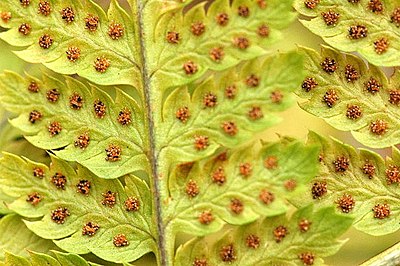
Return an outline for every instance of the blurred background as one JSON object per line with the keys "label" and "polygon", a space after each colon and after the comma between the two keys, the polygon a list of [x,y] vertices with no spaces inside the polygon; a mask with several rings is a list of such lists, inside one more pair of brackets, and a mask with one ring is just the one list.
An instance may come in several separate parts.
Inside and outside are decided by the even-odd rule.
{"label": "blurred background", "polygon": [[[362,146],[352,138],[351,134],[338,131],[329,126],[322,120],[310,115],[296,105],[281,114],[283,123],[270,129],[261,135],[263,139],[271,141],[276,140],[278,135],[286,135],[301,139],[305,139],[310,129],[324,135],[329,135],[339,139],[356,147]],[[326,259],[328,265],[337,265],[344,266],[357,265],[383,251],[397,242],[400,238],[400,232],[381,237],[375,237],[359,232],[354,229],[350,229],[343,237],[343,239],[349,239],[339,253]],[[24,140],[21,133],[12,128],[8,123],[8,115],[0,105],[0,150],[12,152],[26,157],[44,162],[48,161],[45,151],[37,149]],[[277,51],[286,51],[292,49],[296,49],[296,44],[313,48],[318,50],[320,44],[324,43],[321,39],[311,33],[296,21],[285,32],[285,39],[271,48]],[[23,74],[24,70],[31,74],[40,73],[40,66],[27,64],[15,56],[8,45],[0,40],[0,71],[7,69]],[[134,265],[153,265],[154,261],[153,255],[148,255],[140,260]],[[90,256],[86,258],[106,265],[114,265],[109,263],[105,263]],[[107,7],[109,0],[98,0],[97,2],[103,6]],[[388,150],[377,150],[384,156],[387,154]]]}

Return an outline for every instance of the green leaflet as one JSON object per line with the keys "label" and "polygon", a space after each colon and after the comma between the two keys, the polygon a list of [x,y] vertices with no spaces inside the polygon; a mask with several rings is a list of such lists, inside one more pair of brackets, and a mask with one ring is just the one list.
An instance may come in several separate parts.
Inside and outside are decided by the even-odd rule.
{"label": "green leaflet", "polygon": [[[383,72],[379,68],[372,65],[366,66],[363,61],[352,55],[344,54],[323,46],[321,54],[301,46],[300,50],[305,56],[305,66],[307,74],[307,78],[296,92],[299,96],[309,101],[301,103],[301,107],[312,114],[321,117],[331,125],[341,130],[351,131],[355,138],[363,144],[375,148],[387,147],[400,143],[400,133],[398,129],[400,125],[399,107],[400,103],[399,96],[400,72],[396,71],[389,81]],[[332,73],[327,73],[321,64],[327,59],[334,59],[337,70]],[[310,87],[315,81],[318,85]],[[310,82],[310,78],[314,79],[314,82]],[[334,94],[338,97],[335,101]]]}
{"label": "green leaflet", "polygon": [[292,1],[271,0],[267,1],[257,1],[237,0],[232,2],[225,0],[216,0],[206,7],[206,1],[196,5],[188,11],[182,7],[164,14],[158,18],[152,15],[159,13],[175,1],[169,1],[153,2],[150,7],[144,10],[145,30],[151,32],[146,40],[147,52],[149,59],[147,66],[150,77],[155,79],[157,85],[164,89],[168,87],[186,84],[200,77],[209,70],[218,71],[229,69],[242,61],[252,59],[270,52],[267,47],[283,38],[281,30],[289,25],[296,16],[291,7]]}
{"label": "green leaflet", "polygon": [[[275,114],[284,110],[293,104],[294,99],[291,93],[304,77],[302,70],[303,58],[296,53],[292,52],[248,61],[239,67],[211,76],[198,84],[193,84],[175,89],[167,98],[163,109],[163,125],[159,130],[158,148],[167,162],[185,162],[197,160],[213,154],[218,147],[223,146],[229,148],[235,147],[249,140],[256,132],[261,132],[275,124],[281,119]],[[204,145],[200,145],[203,139]]]}
{"label": "green leaflet", "polygon": [[85,260],[81,257],[77,255],[73,254],[69,254],[53,251],[55,258],[44,254],[34,252],[30,252],[29,260],[25,258],[17,256],[17,255],[9,253],[6,254],[6,260],[4,266],[13,266],[17,265],[26,266],[87,266],[91,265],[95,266],[99,264],[90,263]]}
{"label": "green leaflet", "polygon": [[[319,2],[314,9],[308,8],[304,0],[296,0],[294,6],[299,13],[309,18],[300,20],[302,24],[314,33],[320,36],[329,44],[336,48],[346,52],[358,52],[373,64],[381,66],[396,66],[400,65],[400,21],[391,18],[396,14],[400,13],[400,5],[398,0],[385,0],[379,2],[383,5],[369,3],[378,1],[369,1],[365,0],[358,3],[350,3],[350,1],[337,0],[309,1],[307,2]],[[354,28],[354,35],[351,27],[363,26],[366,28]],[[328,16],[327,23],[323,18]]]}
{"label": "green leaflet", "polygon": [[[97,178],[84,168],[78,167],[77,172],[66,163],[53,156],[50,169],[43,165],[34,163],[10,154],[5,154],[0,160],[0,166],[2,170],[0,174],[0,187],[8,197],[6,204],[11,210],[28,219],[24,221],[28,228],[41,237],[47,239],[53,239],[58,246],[66,251],[81,254],[92,252],[100,258],[114,262],[129,261],[135,260],[144,254],[155,250],[155,229],[152,220],[152,214],[151,195],[148,187],[143,181],[131,175],[125,176],[125,186],[118,180],[109,180]],[[116,247],[113,243],[113,238],[119,234],[124,234],[129,242],[129,246]],[[127,200],[134,198],[139,201],[140,206],[138,211],[127,211]],[[34,173],[38,167],[44,171],[44,178],[35,177]],[[96,223],[99,227],[93,236],[86,234],[94,229]],[[38,197],[37,192],[41,200],[34,205]],[[18,182],[13,181],[17,175]],[[83,191],[89,191],[85,195]],[[87,224],[91,222],[92,226]]]}
{"label": "green leaflet", "polygon": [[[39,7],[36,1],[25,7],[14,1],[0,1],[0,11],[11,12],[12,17],[7,23],[0,19],[0,26],[10,30],[0,34],[0,38],[6,41],[18,49],[15,53],[24,60],[33,63],[42,63],[54,71],[64,74],[77,74],[99,84],[105,85],[118,83],[140,86],[139,55],[138,46],[131,45],[138,42],[138,32],[132,18],[121,8],[116,0],[112,0],[107,15],[98,5],[91,1],[79,1],[69,0],[63,1],[51,0],[50,5],[51,12],[46,16],[38,11]],[[95,69],[95,61],[103,56],[110,61],[110,66],[103,74]],[[123,33],[121,37],[114,39],[108,34],[110,27],[115,24],[120,24],[123,28]],[[75,61],[68,60],[66,52],[72,47],[79,48],[81,56]],[[71,7],[75,18],[70,23],[63,19],[61,12],[65,7]],[[45,49],[39,45],[39,38],[47,33],[52,40],[51,46]],[[86,19],[90,14],[98,18],[98,25],[92,21],[91,26],[86,27]],[[25,35],[21,33],[20,27],[24,22],[30,25],[29,33]]]}
{"label": "green leaflet", "polygon": [[[372,235],[382,235],[391,233],[400,229],[400,194],[399,190],[400,176],[398,170],[400,167],[400,153],[398,149],[393,148],[392,158],[387,158],[385,162],[378,154],[361,148],[358,152],[350,146],[333,139],[327,139],[314,133],[310,133],[309,138],[309,144],[318,144],[321,149],[321,158],[322,160],[319,174],[312,181],[309,185],[309,191],[299,195],[296,199],[291,201],[296,206],[303,206],[312,203],[317,208],[323,208],[327,206],[336,206],[337,212],[348,212],[347,215],[355,218],[354,223],[355,228]],[[347,170],[339,171],[335,163],[346,162],[346,158],[349,166],[342,168]],[[390,213],[386,218],[386,209],[385,204],[389,207]],[[326,192],[322,188],[321,184],[326,184]],[[338,166],[343,166],[343,163]]]}
{"label": "green leaflet", "polygon": [[5,261],[5,251],[10,252],[24,257],[28,256],[28,251],[32,251],[48,253],[51,250],[58,249],[52,242],[53,241],[43,239],[37,236],[26,227],[21,218],[21,217],[15,214],[10,214],[0,219],[0,261]]}
{"label": "green leaflet", "polygon": [[[148,140],[145,134],[145,117],[138,103],[129,96],[117,89],[117,95],[115,101],[106,93],[94,86],[88,87],[75,79],[65,77],[65,80],[61,81],[46,75],[40,80],[30,77],[24,78],[12,72],[6,72],[0,75],[0,100],[6,109],[20,116],[10,121],[14,126],[25,132],[27,139],[36,146],[45,149],[53,149],[55,154],[63,159],[78,162],[87,167],[98,176],[111,179],[138,170],[146,170],[148,164],[145,152]],[[110,145],[118,146],[122,150],[118,160],[108,160],[106,149],[110,149]],[[130,123],[123,125],[118,120],[124,110],[130,111]],[[61,127],[61,131],[53,136],[50,132],[51,124],[57,121]],[[30,123],[30,113],[35,110],[43,116],[39,119]],[[39,93],[33,93],[27,89],[33,80],[39,87]],[[80,104],[71,105],[71,98],[76,93],[81,97]],[[48,100],[55,97],[54,93],[50,93],[54,88],[59,94],[55,103]],[[101,110],[101,106],[97,104],[98,112],[94,106],[99,100],[104,104],[105,109],[104,114]],[[86,146],[87,136],[90,140]]]}
{"label": "green leaflet", "polygon": [[[178,249],[175,260],[176,266],[185,265],[195,265],[195,261],[206,261],[208,265],[220,265],[224,264],[245,266],[246,265],[320,265],[324,263],[322,258],[334,254],[344,243],[344,241],[338,241],[337,238],[349,228],[352,222],[351,218],[336,214],[332,208],[326,208],[313,212],[312,207],[308,207],[300,210],[295,213],[288,219],[285,215],[259,220],[251,224],[242,226],[235,227],[224,233],[203,238],[194,239]],[[282,230],[277,230],[281,225],[287,230],[284,237],[278,242],[277,231],[282,232]],[[300,223],[305,220],[309,222],[308,231],[302,232],[300,229]],[[313,263],[309,263],[312,259]]]}

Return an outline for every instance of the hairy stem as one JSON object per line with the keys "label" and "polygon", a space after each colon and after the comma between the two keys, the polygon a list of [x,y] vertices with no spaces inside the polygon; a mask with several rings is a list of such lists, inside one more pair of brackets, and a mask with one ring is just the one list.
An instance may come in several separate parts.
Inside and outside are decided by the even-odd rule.
{"label": "hairy stem", "polygon": [[361,266],[393,266],[400,265],[400,242],[399,242],[376,256],[363,263]]}

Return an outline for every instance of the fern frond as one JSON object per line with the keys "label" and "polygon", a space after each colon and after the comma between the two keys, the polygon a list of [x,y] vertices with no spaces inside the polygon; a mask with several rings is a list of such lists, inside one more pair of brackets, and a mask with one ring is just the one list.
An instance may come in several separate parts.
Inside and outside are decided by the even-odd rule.
{"label": "fern frond", "polygon": [[74,254],[70,254],[53,251],[56,257],[54,257],[40,253],[34,252],[30,252],[30,256],[29,259],[24,258],[11,253],[6,253],[6,258],[4,266],[13,266],[17,265],[22,266],[100,266],[97,264],[88,262],[80,256]]}
{"label": "fern frond", "polygon": [[[149,252],[155,251],[155,238],[156,234],[152,218],[151,193],[145,182],[131,175],[125,176],[125,186],[118,180],[107,180],[97,178],[82,166],[76,171],[65,162],[53,157],[51,167],[35,163],[10,154],[5,154],[0,160],[1,171],[0,176],[0,187],[9,199],[5,202],[9,208],[28,220],[23,221],[29,229],[39,236],[46,239],[53,239],[57,246],[69,252],[80,254],[92,252],[99,257],[109,261],[118,262],[135,260]],[[14,182],[14,177],[18,176],[18,183]]]}

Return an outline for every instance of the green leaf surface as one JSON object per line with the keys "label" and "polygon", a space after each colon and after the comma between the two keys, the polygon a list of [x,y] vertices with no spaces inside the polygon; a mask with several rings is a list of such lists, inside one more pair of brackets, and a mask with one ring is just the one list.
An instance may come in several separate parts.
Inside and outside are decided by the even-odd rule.
{"label": "green leaf surface", "polygon": [[[145,150],[148,140],[145,134],[145,118],[142,110],[138,103],[129,96],[117,88],[115,101],[105,92],[93,86],[88,86],[72,78],[66,77],[62,81],[46,75],[41,80],[28,76],[24,78],[12,72],[6,72],[0,75],[0,101],[6,109],[20,116],[10,121],[13,125],[23,131],[30,142],[41,149],[52,149],[56,155],[65,160],[78,162],[89,169],[98,176],[109,179],[118,177],[136,170],[146,170],[148,164]],[[115,145],[122,149],[118,160],[107,160],[107,150],[111,145]],[[124,125],[119,122],[120,113],[126,109],[130,112],[130,123]],[[100,100],[105,105],[105,114],[100,118],[93,105]],[[74,94],[78,94],[82,99],[80,108],[72,108],[71,99]],[[57,121],[61,127],[59,134],[52,135],[49,130],[50,124]],[[48,92],[55,88],[60,95],[55,103],[48,100]],[[30,120],[30,113],[35,110],[41,113],[41,118],[33,123]],[[39,93],[33,93],[27,89],[33,80],[39,87]],[[89,138],[88,145],[82,145],[76,142],[86,134]]]}
{"label": "green leaf surface", "polygon": [[[314,33],[322,37],[329,45],[346,52],[357,52],[373,64],[381,66],[400,66],[400,22],[393,19],[395,12],[399,12],[400,4],[397,0],[390,0],[374,1],[362,0],[355,3],[351,1],[334,0],[312,1],[296,0],[294,6],[299,13],[305,16],[301,21],[304,26]],[[358,37],[358,35],[350,34],[352,26],[366,26],[366,37]],[[308,8],[305,2],[317,2],[315,9]],[[329,18],[327,23],[325,20],[324,15]],[[381,45],[386,41],[386,46]],[[387,47],[383,50],[382,51],[382,47]]]}
{"label": "green leaf surface", "polygon": [[13,266],[18,265],[25,266],[81,266],[98,265],[94,264],[88,262],[80,256],[74,254],[70,254],[53,251],[55,257],[39,253],[34,252],[30,252],[30,256],[29,259],[21,257],[11,253],[7,253],[6,256],[5,266]]}
{"label": "green leaf surface", "polygon": [[[348,229],[353,219],[336,214],[332,208],[326,208],[313,212],[312,207],[308,207],[300,210],[295,213],[289,218],[284,215],[260,220],[248,225],[235,227],[217,235],[213,235],[203,238],[194,239],[178,249],[175,261],[175,265],[197,265],[193,262],[203,260],[207,262],[207,265],[224,265],[224,264],[245,266],[246,265],[323,265],[323,257],[334,254],[343,245],[344,241],[335,240]],[[286,235],[279,242],[276,240],[275,231],[280,225],[286,228]],[[300,231],[299,222],[306,220],[310,223],[308,231],[304,232]],[[300,258],[306,254],[311,254],[313,263],[307,264]],[[258,239],[258,245],[256,245],[254,239]],[[229,255],[227,250],[233,251]],[[230,245],[233,249],[227,249]]]}
{"label": "green leaf surface", "polygon": [[6,252],[10,252],[16,255],[19,255],[25,257],[29,255],[28,251],[33,251],[47,253],[51,250],[57,249],[57,248],[52,241],[41,238],[36,235],[28,229],[22,220],[21,217],[15,214],[10,214],[0,219],[0,261],[4,261],[6,257]]}
{"label": "green leaf surface", "polygon": [[[15,53],[24,60],[33,63],[42,63],[54,71],[63,74],[78,74],[96,83],[105,85],[114,84],[130,84],[136,86],[140,86],[139,57],[138,46],[131,45],[138,42],[138,33],[133,17],[128,15],[119,5],[117,0],[112,0],[107,14],[96,4],[91,0],[79,1],[68,0],[64,1],[53,0],[49,1],[51,12],[46,16],[39,12],[39,6],[37,0],[24,8],[19,2],[9,0],[0,2],[0,11],[11,12],[12,18],[7,22],[0,20],[0,26],[9,30],[0,34],[0,38],[18,49]],[[110,66],[104,73],[98,72],[94,66],[96,59],[103,56],[110,61]],[[123,33],[121,37],[112,39],[109,34],[110,26],[120,24],[123,28]],[[80,57],[75,61],[68,60],[66,53],[72,46],[80,49]],[[39,38],[45,34],[49,35],[53,41],[51,46],[45,50],[39,44]],[[89,30],[86,25],[86,19],[90,15],[98,18],[97,30]],[[62,18],[63,9],[69,7],[73,9],[73,21],[69,22]],[[28,34],[22,34],[19,29],[23,23],[29,24],[30,30]]]}
{"label": "green leaf surface", "polygon": [[[0,174],[0,187],[9,198],[6,203],[9,208],[27,219],[25,223],[29,229],[42,238],[53,239],[58,246],[66,251],[81,254],[92,252],[100,258],[114,262],[131,261],[137,259],[147,253],[155,250],[155,230],[152,218],[151,194],[146,184],[141,180],[132,175],[125,176],[125,186],[118,180],[107,180],[97,178],[86,169],[78,166],[77,172],[65,162],[53,157],[50,169],[43,165],[32,162],[10,154],[6,154],[0,160],[0,166],[2,170]],[[117,247],[112,239],[119,234],[124,234],[130,245]],[[135,211],[127,211],[126,202],[131,196],[139,202],[140,208]],[[99,226],[92,237],[83,232],[89,221]],[[39,193],[41,200],[35,205],[32,201],[28,201],[30,194]],[[33,170],[38,167],[44,170],[44,178],[34,177]],[[77,185],[85,181],[89,182],[90,187],[84,186],[89,193],[85,194]],[[115,193],[107,200],[106,196],[108,192]],[[65,212],[54,212],[61,209],[65,208],[69,215]],[[65,177],[65,179],[55,178],[57,174]],[[19,179],[18,183],[13,182],[16,175]]]}
{"label": "green leaf surface", "polygon": [[[299,105],[304,109],[314,115],[322,118],[331,125],[339,130],[351,131],[354,137],[364,145],[376,148],[388,147],[400,143],[400,118],[399,114],[400,102],[399,97],[400,71],[396,71],[389,81],[380,68],[372,65],[366,66],[362,60],[350,54],[341,54],[337,51],[324,46],[320,54],[308,48],[301,47],[300,51],[305,55],[305,65],[307,77],[302,86],[297,89],[296,93],[307,101]],[[327,73],[321,64],[328,58],[335,60],[337,70],[333,73]],[[307,92],[307,82],[310,77],[318,84]],[[332,102],[331,94],[333,90],[338,99]],[[352,68],[358,73],[351,77],[353,71],[345,72]],[[375,87],[369,86],[376,83]]]}
{"label": "green leaf surface", "polygon": [[[327,206],[335,206],[338,213],[344,213],[349,216],[355,218],[354,223],[354,228],[372,235],[383,235],[395,232],[400,229],[400,193],[399,189],[400,177],[399,173],[400,165],[400,153],[398,149],[393,148],[392,158],[388,158],[384,160],[376,153],[363,149],[358,152],[353,148],[334,139],[328,139],[314,133],[310,133],[308,143],[313,145],[316,144],[320,146],[321,158],[322,159],[319,173],[312,181],[309,185],[307,193],[299,194],[296,200],[290,200],[295,206],[304,206],[311,203],[317,208],[323,208]],[[348,163],[346,170],[338,171],[336,162],[343,162],[342,158],[346,158]],[[326,189],[325,193],[315,193],[317,187],[321,188],[320,184],[326,184]],[[383,211],[380,216],[376,211],[381,210],[386,210],[385,203],[388,207],[390,213],[386,216]]]}
{"label": "green leaf surface", "polygon": [[[291,93],[304,77],[302,70],[303,58],[294,52],[290,52],[249,61],[239,67],[211,76],[198,84],[194,84],[175,89],[167,98],[163,109],[163,116],[162,127],[158,129],[158,145],[160,153],[167,162],[187,162],[197,160],[213,154],[217,148],[222,146],[228,148],[236,147],[252,138],[255,133],[261,132],[280,121],[278,114],[292,105],[295,99]],[[199,137],[207,137],[207,145],[199,148],[198,141]],[[257,79],[256,86],[252,86],[247,83],[253,78]],[[234,123],[230,131],[225,125],[230,122]],[[186,116],[180,116],[179,112],[186,108]],[[227,92],[230,88],[234,91],[230,96]],[[211,96],[216,101],[208,101]]]}

